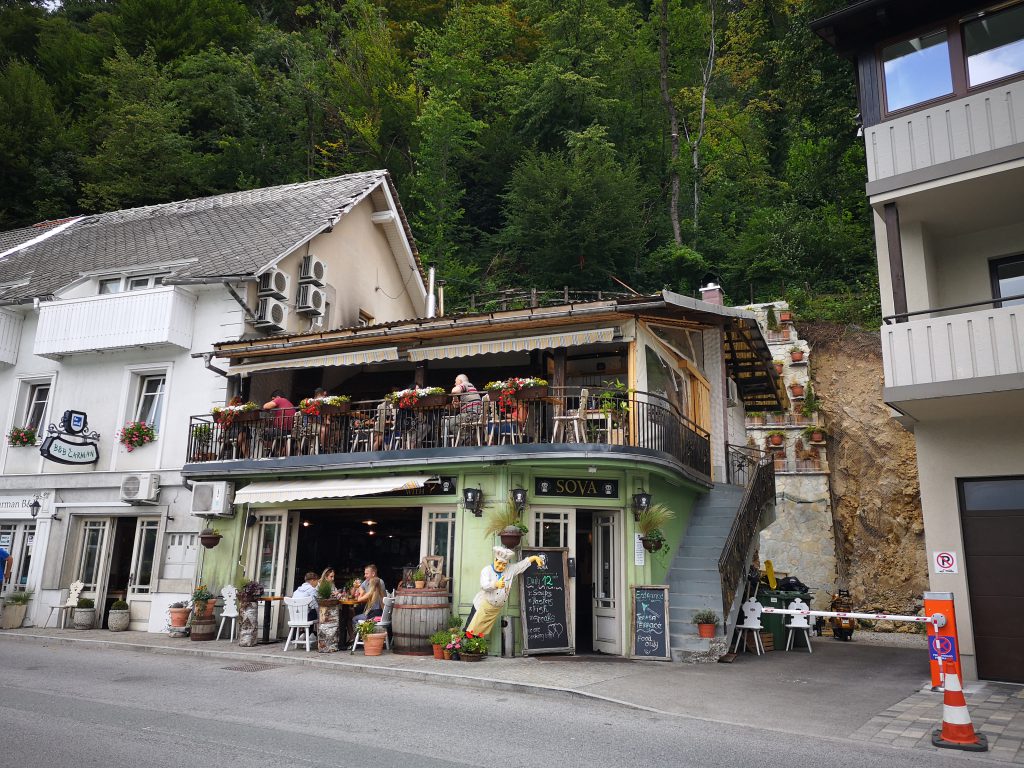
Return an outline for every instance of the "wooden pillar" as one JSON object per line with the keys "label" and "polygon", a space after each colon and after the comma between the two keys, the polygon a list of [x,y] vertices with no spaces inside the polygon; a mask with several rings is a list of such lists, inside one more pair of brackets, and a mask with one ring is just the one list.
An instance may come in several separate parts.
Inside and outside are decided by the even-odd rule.
{"label": "wooden pillar", "polygon": [[427,361],[421,360],[416,363],[414,378],[415,385],[419,388],[424,388],[426,384]]}
{"label": "wooden pillar", "polygon": [[563,348],[554,350],[553,359],[554,364],[553,369],[553,376],[551,385],[557,388],[566,386],[566,367],[567,351]]}
{"label": "wooden pillar", "polygon": [[[893,298],[893,313],[897,315],[908,312],[905,275],[902,254],[902,250],[898,209],[895,202],[884,204],[884,212],[888,252]],[[907,322],[907,317],[898,317],[895,322]]]}

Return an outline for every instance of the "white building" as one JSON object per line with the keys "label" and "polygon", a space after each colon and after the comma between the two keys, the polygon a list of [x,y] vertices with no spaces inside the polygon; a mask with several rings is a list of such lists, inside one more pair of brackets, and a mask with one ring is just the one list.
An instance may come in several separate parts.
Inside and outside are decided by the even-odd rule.
{"label": "white building", "polygon": [[[34,427],[39,437],[26,447],[5,442],[0,451],[0,543],[12,552],[14,573],[6,588],[33,591],[26,623],[41,625],[72,581],[83,580],[103,622],[109,605],[118,597],[130,603],[132,629],[163,630],[167,603],[189,596],[201,552],[196,535],[206,522],[190,513],[192,497],[179,472],[186,459],[189,416],[226,403],[239,379],[229,380],[201,354],[225,339],[424,317],[427,313],[427,290],[412,238],[395,190],[385,171],[374,172],[95,215],[0,234],[0,401],[7,402],[3,429]],[[86,414],[98,454],[96,462],[62,464],[41,455],[40,446],[50,425],[57,425],[67,410]],[[135,419],[154,425],[156,440],[130,451],[118,441],[118,430]],[[82,443],[74,435],[57,442]],[[64,449],[64,455],[93,449]]]}

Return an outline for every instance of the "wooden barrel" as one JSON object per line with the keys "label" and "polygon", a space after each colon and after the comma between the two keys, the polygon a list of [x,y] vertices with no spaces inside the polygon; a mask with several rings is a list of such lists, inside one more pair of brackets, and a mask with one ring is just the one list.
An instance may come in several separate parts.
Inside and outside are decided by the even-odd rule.
{"label": "wooden barrel", "polygon": [[194,641],[206,641],[214,639],[217,624],[214,619],[193,619],[191,626],[190,638]]}
{"label": "wooden barrel", "polygon": [[396,601],[393,607],[392,614],[393,649],[395,653],[409,655],[433,655],[433,650],[428,638],[436,631],[446,628],[451,612],[450,598],[446,589],[407,589],[399,588],[396,593]]}

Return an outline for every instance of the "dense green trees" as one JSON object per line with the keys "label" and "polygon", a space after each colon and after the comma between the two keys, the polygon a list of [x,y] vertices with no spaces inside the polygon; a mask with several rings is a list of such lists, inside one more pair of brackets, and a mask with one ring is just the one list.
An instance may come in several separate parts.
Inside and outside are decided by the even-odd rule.
{"label": "dense green trees", "polygon": [[796,291],[805,302],[820,294],[870,292],[873,278],[872,239],[863,192],[863,151],[854,134],[852,73],[810,33],[807,22],[841,4],[843,0],[469,0],[68,0],[60,4],[9,0],[0,7],[0,229],[51,218],[386,166],[396,179],[426,262],[438,266],[452,300],[509,285],[616,290],[614,277],[642,291],[667,287],[692,294],[703,275],[717,275],[737,303]]}

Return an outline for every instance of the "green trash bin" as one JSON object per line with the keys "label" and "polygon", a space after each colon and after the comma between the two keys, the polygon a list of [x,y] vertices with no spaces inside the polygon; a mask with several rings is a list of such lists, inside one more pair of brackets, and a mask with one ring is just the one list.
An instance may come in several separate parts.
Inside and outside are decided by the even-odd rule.
{"label": "green trash bin", "polygon": [[[808,604],[810,600],[810,593],[776,590],[760,590],[757,595],[758,602],[764,607],[784,609],[794,600],[799,599]],[[775,651],[785,650],[787,630],[785,626],[791,618],[789,614],[762,614],[761,622],[765,629],[772,634]],[[794,638],[794,647],[806,647],[803,632],[798,632]]]}

